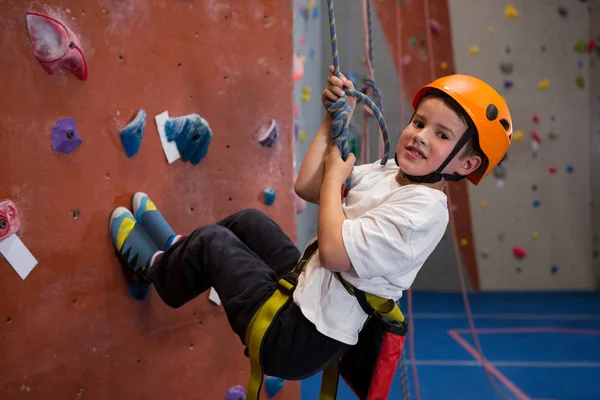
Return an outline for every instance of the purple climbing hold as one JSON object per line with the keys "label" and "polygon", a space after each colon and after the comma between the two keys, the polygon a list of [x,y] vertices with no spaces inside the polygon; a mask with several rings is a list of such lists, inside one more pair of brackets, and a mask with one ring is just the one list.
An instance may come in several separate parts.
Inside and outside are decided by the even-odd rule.
{"label": "purple climbing hold", "polygon": [[72,118],[65,118],[58,120],[52,129],[52,149],[55,151],[69,154],[79,147],[82,142],[81,138],[75,127],[75,120]]}
{"label": "purple climbing hold", "polygon": [[226,400],[246,400],[246,395],[244,387],[240,385],[237,385],[232,387],[228,389],[225,399]]}
{"label": "purple climbing hold", "polygon": [[513,82],[509,80],[505,80],[504,83],[504,87],[505,89],[509,89],[513,87]]}

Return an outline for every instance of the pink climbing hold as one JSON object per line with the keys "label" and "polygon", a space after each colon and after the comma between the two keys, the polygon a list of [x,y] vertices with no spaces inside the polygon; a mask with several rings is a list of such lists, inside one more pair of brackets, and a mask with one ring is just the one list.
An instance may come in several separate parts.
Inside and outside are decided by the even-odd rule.
{"label": "pink climbing hold", "polygon": [[19,230],[21,226],[21,222],[20,218],[19,213],[16,206],[13,202],[9,200],[4,201],[0,202],[0,241],[14,234]]}
{"label": "pink climbing hold", "polygon": [[513,254],[516,258],[521,259],[525,258],[527,255],[526,251],[523,249],[517,246],[514,246],[512,252],[513,250]]}
{"label": "pink climbing hold", "polygon": [[432,32],[437,35],[438,34],[439,34],[441,30],[441,26],[439,22],[436,20],[432,18],[429,22],[429,26]]}
{"label": "pink climbing hold", "polygon": [[597,45],[597,42],[594,40],[589,40],[587,45],[587,49],[588,53],[591,53]]}
{"label": "pink climbing hold", "polygon": [[81,80],[87,80],[87,66],[80,41],[72,31],[60,21],[45,15],[33,12],[27,12],[26,16],[27,26],[31,39],[34,55],[48,74],[53,74],[57,70],[64,67],[72,72]]}
{"label": "pink climbing hold", "polygon": [[531,136],[532,140],[538,143],[538,144],[541,143],[541,136],[534,130],[531,131]]}
{"label": "pink climbing hold", "polygon": [[532,118],[534,124],[538,124],[539,122],[539,118],[537,114],[534,114]]}

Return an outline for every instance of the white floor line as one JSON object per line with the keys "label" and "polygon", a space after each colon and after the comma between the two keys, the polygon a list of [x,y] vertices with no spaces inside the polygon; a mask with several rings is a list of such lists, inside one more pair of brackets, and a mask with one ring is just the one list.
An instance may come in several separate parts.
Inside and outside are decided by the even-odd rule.
{"label": "white floor line", "polygon": [[[477,319],[494,319],[501,320],[499,319],[514,320],[600,320],[600,314],[516,314],[474,313],[473,317]],[[424,319],[455,319],[466,318],[466,313],[413,313],[413,318]]]}
{"label": "white floor line", "polygon": [[[531,368],[600,368],[600,362],[571,361],[567,362],[562,361],[556,362],[513,361],[497,361],[489,360],[490,363],[497,367],[508,367]],[[452,366],[475,367],[479,367],[482,365],[478,361],[472,360],[417,360],[417,366]],[[407,359],[405,364],[410,364],[411,361]]]}

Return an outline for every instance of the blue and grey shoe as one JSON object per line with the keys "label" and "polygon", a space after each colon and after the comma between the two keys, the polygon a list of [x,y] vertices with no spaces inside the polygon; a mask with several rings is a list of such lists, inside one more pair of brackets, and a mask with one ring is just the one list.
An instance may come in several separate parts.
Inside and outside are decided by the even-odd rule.
{"label": "blue and grey shoe", "polygon": [[182,236],[174,234],[175,233],[147,194],[138,191],[133,198],[133,211],[136,219],[142,226],[160,250],[166,250],[177,240]]}
{"label": "blue and grey shoe", "polygon": [[150,281],[148,277],[149,268],[152,258],[159,250],[156,245],[141,225],[137,223],[133,214],[127,209],[123,207],[118,207],[113,212],[110,219],[110,231],[112,240],[119,257],[127,266],[127,276],[131,279],[129,291],[136,298],[140,300],[146,297],[150,289]]}

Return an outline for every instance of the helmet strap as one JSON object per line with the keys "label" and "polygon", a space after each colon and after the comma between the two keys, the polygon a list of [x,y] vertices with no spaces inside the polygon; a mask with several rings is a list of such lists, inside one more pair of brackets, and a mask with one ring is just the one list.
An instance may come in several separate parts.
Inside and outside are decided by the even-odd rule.
{"label": "helmet strap", "polygon": [[[469,128],[456,144],[452,151],[436,171],[425,175],[419,176],[410,175],[402,171],[403,176],[408,180],[414,183],[436,183],[442,180],[457,182],[467,177],[456,173],[452,174],[443,174],[442,172],[444,169],[461,150],[474,135],[476,131],[472,128]],[[399,164],[396,153],[394,157],[396,163],[399,167]]]}

